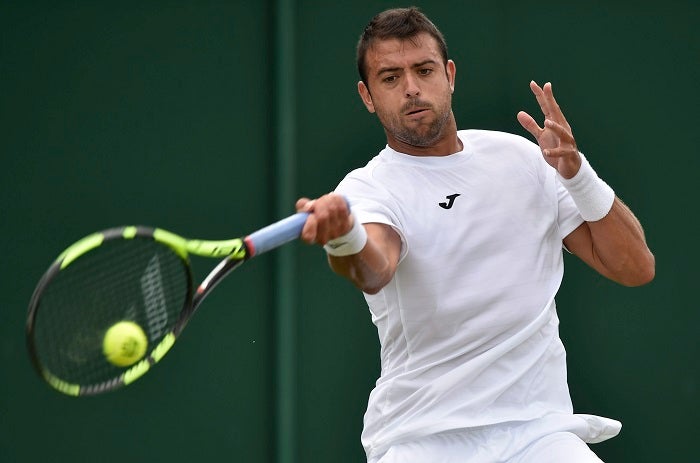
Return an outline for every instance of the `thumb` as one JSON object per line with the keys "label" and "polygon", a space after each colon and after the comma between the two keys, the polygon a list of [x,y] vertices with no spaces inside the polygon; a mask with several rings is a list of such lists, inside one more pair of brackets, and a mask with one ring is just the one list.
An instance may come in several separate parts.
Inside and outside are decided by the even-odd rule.
{"label": "thumb", "polygon": [[517,113],[517,118],[522,127],[530,133],[536,140],[542,131],[542,130],[532,116],[527,113],[523,111]]}

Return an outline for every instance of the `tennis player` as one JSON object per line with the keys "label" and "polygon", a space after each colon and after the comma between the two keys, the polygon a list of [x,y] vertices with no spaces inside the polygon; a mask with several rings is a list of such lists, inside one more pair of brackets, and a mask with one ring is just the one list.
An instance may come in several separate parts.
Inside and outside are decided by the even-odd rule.
{"label": "tennis player", "polygon": [[543,127],[531,116],[521,111],[516,117],[537,143],[506,133],[478,130],[458,130],[450,102],[455,86],[456,64],[448,58],[445,40],[433,23],[416,8],[386,10],[372,19],[358,41],[359,96],[369,112],[377,115],[386,133],[387,146],[365,166],[349,173],[332,193],[315,199],[299,198],[296,209],[312,213],[302,232],[303,241],[324,245],[331,268],[363,290],[381,341],[381,374],[369,398],[362,439],[369,463],[563,463],[601,462],[588,445],[617,435],[622,424],[612,419],[574,413],[568,389],[565,351],[559,336],[555,297],[563,277],[563,249],[570,251],[604,276],[625,286],[642,285],[654,279],[655,263],[638,220],[579,152],[572,131],[554,97],[551,84],[529,84],[544,115]]}

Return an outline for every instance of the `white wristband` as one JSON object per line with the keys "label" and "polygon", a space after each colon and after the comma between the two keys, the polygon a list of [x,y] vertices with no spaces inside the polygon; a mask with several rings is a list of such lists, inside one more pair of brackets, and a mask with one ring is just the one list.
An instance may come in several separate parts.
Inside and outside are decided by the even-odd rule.
{"label": "white wristband", "polygon": [[598,221],[606,216],[612,207],[615,198],[615,194],[613,190],[607,183],[600,179],[583,154],[579,152],[582,162],[579,170],[575,176],[569,179],[566,179],[558,175],[560,181],[569,192],[572,198],[577,206],[582,217],[585,221],[590,222]]}
{"label": "white wristband", "polygon": [[367,234],[364,226],[353,215],[353,225],[350,231],[344,235],[328,241],[324,246],[324,248],[329,255],[336,256],[346,256],[359,253],[364,247],[367,241]]}

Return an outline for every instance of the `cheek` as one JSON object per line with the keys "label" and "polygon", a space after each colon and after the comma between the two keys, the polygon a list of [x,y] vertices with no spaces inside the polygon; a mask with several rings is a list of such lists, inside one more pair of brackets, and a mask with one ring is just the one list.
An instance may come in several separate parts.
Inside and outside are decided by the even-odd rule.
{"label": "cheek", "polygon": [[385,115],[394,113],[399,111],[400,103],[397,104],[394,98],[390,95],[377,93],[373,96],[372,101],[373,108],[376,113]]}
{"label": "cheek", "polygon": [[443,109],[450,108],[451,110],[453,91],[451,87],[447,86],[448,87],[440,89],[440,91],[442,96],[437,100],[436,99],[436,104]]}
{"label": "cheek", "polygon": [[385,125],[393,125],[392,122],[397,119],[396,111],[393,110],[391,106],[387,105],[386,101],[381,101],[374,100],[374,111],[384,126]]}

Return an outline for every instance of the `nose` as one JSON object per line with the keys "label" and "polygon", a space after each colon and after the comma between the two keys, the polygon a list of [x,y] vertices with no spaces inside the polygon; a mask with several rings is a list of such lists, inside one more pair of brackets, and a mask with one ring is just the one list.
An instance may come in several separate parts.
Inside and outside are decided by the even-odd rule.
{"label": "nose", "polygon": [[405,93],[406,97],[417,97],[420,93],[420,89],[416,77],[408,73],[405,80],[406,84],[405,89]]}

